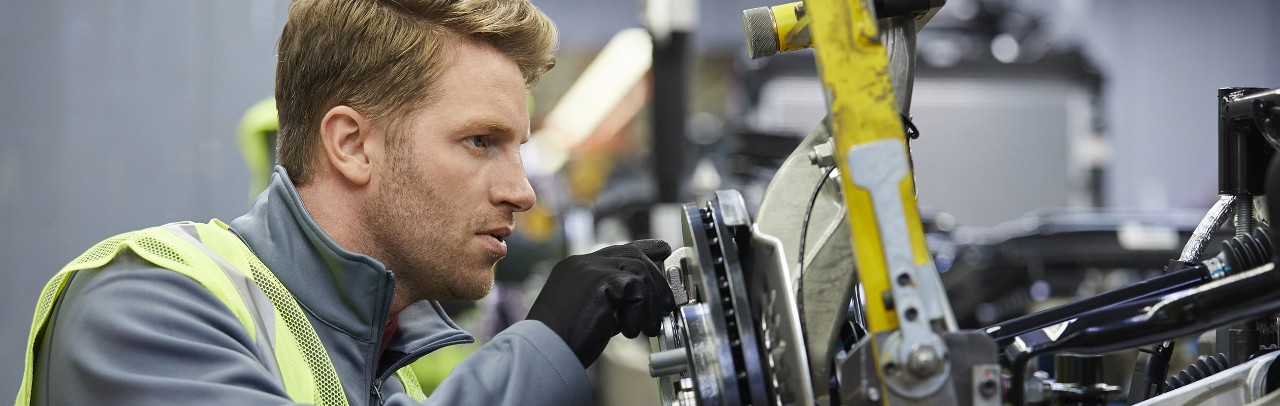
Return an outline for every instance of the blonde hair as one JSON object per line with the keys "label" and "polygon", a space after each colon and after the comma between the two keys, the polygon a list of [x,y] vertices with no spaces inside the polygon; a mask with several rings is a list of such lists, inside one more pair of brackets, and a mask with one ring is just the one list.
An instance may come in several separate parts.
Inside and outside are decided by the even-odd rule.
{"label": "blonde hair", "polygon": [[551,20],[527,0],[295,0],[289,7],[288,20],[280,37],[275,93],[279,118],[277,161],[288,170],[293,181],[299,185],[308,181],[319,158],[319,124],[330,108],[340,105],[349,106],[374,120],[395,125],[393,116],[410,111],[429,103],[436,80],[449,64],[446,50],[459,40],[472,40],[492,47],[516,63],[524,76],[526,86],[532,86],[538,77],[553,66],[557,35]]}

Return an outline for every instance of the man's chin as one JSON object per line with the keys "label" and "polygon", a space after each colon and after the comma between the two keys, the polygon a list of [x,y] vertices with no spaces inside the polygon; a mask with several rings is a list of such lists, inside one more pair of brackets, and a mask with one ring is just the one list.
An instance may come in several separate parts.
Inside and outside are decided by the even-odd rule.
{"label": "man's chin", "polygon": [[450,290],[456,300],[480,300],[489,294],[494,284],[494,280],[490,272],[489,278],[481,280],[460,281],[454,286]]}

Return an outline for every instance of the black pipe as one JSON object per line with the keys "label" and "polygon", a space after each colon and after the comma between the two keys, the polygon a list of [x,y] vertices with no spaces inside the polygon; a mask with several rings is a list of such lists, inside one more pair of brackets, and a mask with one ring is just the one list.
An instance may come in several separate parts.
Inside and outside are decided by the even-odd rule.
{"label": "black pipe", "polygon": [[651,154],[656,185],[656,203],[678,203],[690,199],[684,191],[684,183],[689,172],[688,157],[690,150],[686,134],[690,72],[689,44],[691,35],[686,31],[673,30],[663,39],[655,38],[652,54],[652,124],[653,146]]}
{"label": "black pipe", "polygon": [[1176,271],[1091,297],[995,324],[984,329],[987,334],[993,337],[1001,348],[1011,343],[1017,336],[1070,318],[1091,310],[1113,306],[1167,292],[1185,289],[1202,283],[1210,279],[1203,263],[1196,266]]}
{"label": "black pipe", "polygon": [[1250,234],[1236,237],[1224,242],[1222,250],[1217,256],[1184,268],[1122,288],[993,325],[984,329],[987,334],[993,337],[1001,348],[1010,344],[1019,335],[1063,321],[1089,311],[1103,309],[1182,290],[1233,274],[1241,270],[1253,268],[1271,260],[1272,243],[1268,229],[1260,227]]}
{"label": "black pipe", "polygon": [[1013,374],[1010,390],[1010,400],[1014,405],[1022,404],[1025,378],[1025,369],[1030,359],[1037,355],[1051,352],[1070,351],[1085,354],[1099,354],[1168,340],[1275,312],[1280,309],[1280,281],[1270,262],[1260,267],[1198,288],[1168,294],[1085,313],[1074,319],[1018,336],[1014,344],[1006,348],[1004,357],[1011,360]]}
{"label": "black pipe", "polygon": [[1239,196],[1255,196],[1263,194],[1263,183],[1267,164],[1274,154],[1274,149],[1270,146],[1253,120],[1255,101],[1269,93],[1274,93],[1271,89],[1255,88],[1222,88],[1218,90],[1219,118],[1218,126],[1219,140],[1219,194]]}

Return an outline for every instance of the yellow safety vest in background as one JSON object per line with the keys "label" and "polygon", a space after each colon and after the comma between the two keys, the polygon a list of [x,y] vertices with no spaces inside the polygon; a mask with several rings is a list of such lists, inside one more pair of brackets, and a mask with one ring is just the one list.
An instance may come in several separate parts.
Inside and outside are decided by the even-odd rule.
{"label": "yellow safety vest in background", "polygon": [[[219,299],[234,313],[266,358],[274,360],[287,393],[294,402],[339,406],[348,403],[334,367],[316,333],[297,302],[273,274],[223,222],[214,219],[209,224],[182,222],[121,234],[98,243],[66,266],[47,284],[41,294],[32,324],[26,353],[24,375],[15,405],[29,405],[33,385],[34,349],[44,330],[53,308],[74,272],[105,266],[126,246],[146,261],[192,278]],[[406,366],[396,372],[408,395],[421,402],[425,396],[412,370]],[[256,297],[269,299],[269,305],[262,300],[252,300]]]}

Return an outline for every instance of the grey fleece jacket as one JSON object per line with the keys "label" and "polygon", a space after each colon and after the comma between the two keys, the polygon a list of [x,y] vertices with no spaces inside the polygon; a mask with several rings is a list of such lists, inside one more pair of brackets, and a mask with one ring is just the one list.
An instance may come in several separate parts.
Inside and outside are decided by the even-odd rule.
{"label": "grey fleece jacket", "polygon": [[[128,405],[259,405],[292,403],[273,370],[274,360],[265,360],[234,314],[211,293],[184,275],[156,267],[126,249],[104,268],[76,273],[54,312],[36,352],[33,403],[41,405],[115,404]],[[401,312],[394,335],[382,337],[395,284],[392,272],[373,258],[345,251],[319,229],[305,209],[285,170],[277,168],[270,184],[247,214],[230,222],[231,227],[295,296],[327,350],[351,405],[385,404],[400,405],[417,404],[404,393],[394,371],[440,347],[473,341],[433,302],[419,302]],[[487,405],[565,405],[590,404],[592,395],[585,371],[568,346],[549,328],[537,321],[521,321],[500,334],[461,364],[428,398],[426,404]],[[381,341],[390,339],[385,356],[378,356]]]}

